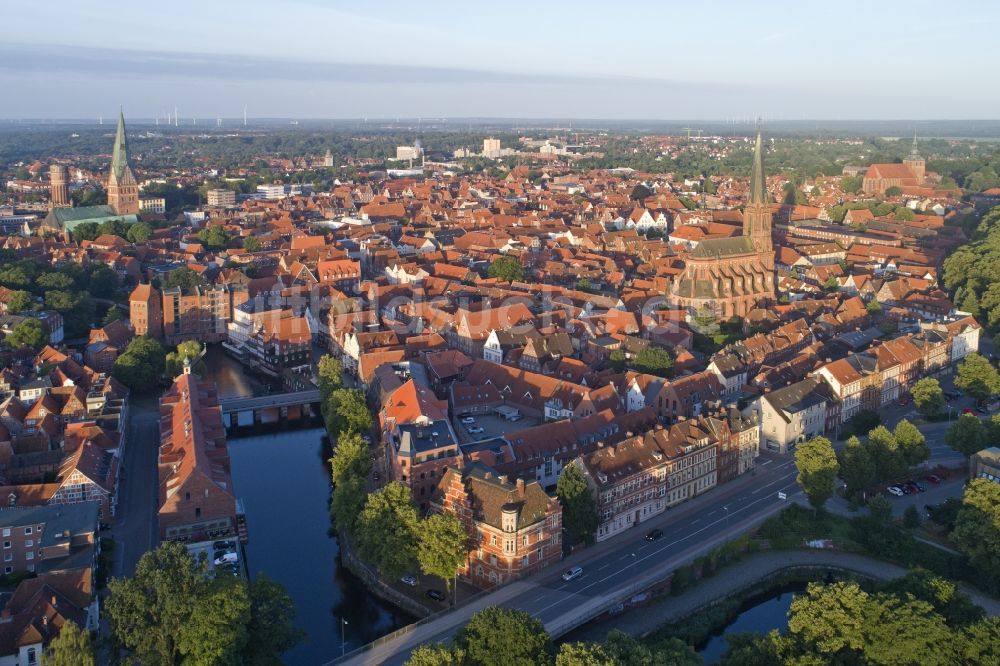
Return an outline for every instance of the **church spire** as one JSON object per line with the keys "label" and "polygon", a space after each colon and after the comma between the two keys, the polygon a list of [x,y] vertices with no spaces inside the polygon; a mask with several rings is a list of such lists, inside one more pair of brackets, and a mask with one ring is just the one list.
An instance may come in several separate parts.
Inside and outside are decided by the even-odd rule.
{"label": "church spire", "polygon": [[754,154],[750,183],[750,194],[749,203],[754,204],[768,204],[766,181],[762,155],[763,151],[761,130],[758,124],[756,135]]}
{"label": "church spire", "polygon": [[112,155],[111,172],[119,182],[123,179],[126,168],[130,167],[123,111],[120,107],[120,113]]}

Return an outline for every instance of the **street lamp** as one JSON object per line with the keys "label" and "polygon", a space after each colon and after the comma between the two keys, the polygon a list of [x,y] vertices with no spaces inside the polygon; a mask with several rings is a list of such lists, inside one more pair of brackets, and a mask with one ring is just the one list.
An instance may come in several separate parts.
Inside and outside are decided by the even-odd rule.
{"label": "street lamp", "polygon": [[728,530],[729,524],[729,510],[728,505],[726,505],[723,507],[726,512],[726,527]]}
{"label": "street lamp", "polygon": [[345,655],[346,651],[345,628],[348,623],[346,619],[341,618],[341,629],[342,657]]}
{"label": "street lamp", "polygon": [[637,566],[637,554],[633,551],[631,554],[633,558],[633,575],[635,575]]}

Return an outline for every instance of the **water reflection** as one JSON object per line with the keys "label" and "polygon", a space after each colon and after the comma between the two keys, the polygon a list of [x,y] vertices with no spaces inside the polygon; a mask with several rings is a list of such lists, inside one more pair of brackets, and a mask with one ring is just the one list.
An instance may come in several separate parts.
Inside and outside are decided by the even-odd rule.
{"label": "water reflection", "polygon": [[268,392],[270,386],[267,382],[246,373],[244,368],[240,362],[225,352],[221,345],[209,345],[204,359],[206,370],[206,379],[216,383],[220,399],[250,396]]}
{"label": "water reflection", "polygon": [[712,636],[698,652],[703,658],[706,665],[716,664],[728,649],[727,636],[742,632],[750,632],[763,635],[774,629],[784,631],[788,625],[788,612],[794,596],[805,589],[804,585],[794,584],[786,586],[747,600],[741,613],[727,626],[718,633]]}

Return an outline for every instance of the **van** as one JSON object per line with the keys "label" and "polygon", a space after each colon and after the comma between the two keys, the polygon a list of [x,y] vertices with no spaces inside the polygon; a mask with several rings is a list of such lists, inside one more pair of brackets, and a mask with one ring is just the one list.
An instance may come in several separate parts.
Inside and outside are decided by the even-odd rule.
{"label": "van", "polygon": [[582,567],[577,566],[569,569],[562,576],[563,581],[571,581],[581,576],[583,572]]}

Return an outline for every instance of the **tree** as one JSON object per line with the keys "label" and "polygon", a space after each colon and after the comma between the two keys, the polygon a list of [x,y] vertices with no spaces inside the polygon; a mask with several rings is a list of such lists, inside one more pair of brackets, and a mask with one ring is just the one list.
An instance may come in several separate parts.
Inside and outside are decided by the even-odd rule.
{"label": "tree", "polygon": [[957,517],[955,526],[950,538],[958,548],[969,557],[970,563],[983,575],[995,581],[1000,575],[1000,484],[981,478],[976,478],[969,482],[963,494],[962,505]]}
{"label": "tree", "polygon": [[72,621],[66,621],[61,628],[56,638],[51,641],[42,661],[47,666],[96,666],[92,641],[89,633]]}
{"label": "tree", "polygon": [[912,387],[911,392],[915,406],[919,413],[929,418],[933,418],[939,416],[943,411],[945,404],[945,400],[943,392],[937,379],[929,377],[925,377],[917,381]]}
{"label": "tree", "polygon": [[663,377],[666,377],[673,365],[673,360],[667,350],[661,347],[650,345],[640,350],[636,355],[632,365],[638,371]]}
{"label": "tree", "polygon": [[904,510],[903,519],[903,526],[909,529],[914,529],[920,525],[920,517],[917,509],[915,505],[910,505]]}
{"label": "tree", "polygon": [[369,449],[363,440],[360,434],[352,432],[345,432],[337,439],[333,454],[330,460],[332,472],[332,480],[335,485],[341,482],[348,477],[366,479],[371,470],[372,466]]}
{"label": "tree", "polygon": [[91,296],[102,298],[113,298],[117,291],[120,285],[120,281],[116,272],[107,266],[102,264],[98,264],[91,269],[88,282],[88,290]]}
{"label": "tree", "polygon": [[563,643],[560,648],[555,660],[555,666],[615,666],[616,662],[600,643],[577,642],[578,643]]}
{"label": "tree", "polygon": [[898,186],[891,186],[885,190],[885,197],[894,197],[902,195],[902,189]]}
{"label": "tree", "polygon": [[416,563],[416,545],[418,541],[418,513],[411,500],[410,489],[395,480],[378,491],[368,495],[363,509],[357,520],[355,530],[359,553],[365,560],[375,565],[382,576],[392,579],[400,577],[413,569]]}
{"label": "tree", "polygon": [[886,497],[882,495],[876,495],[869,500],[867,507],[869,512],[868,517],[871,523],[878,527],[883,528],[889,525],[892,519],[892,506]]}
{"label": "tree", "polygon": [[158,548],[143,555],[138,564],[134,576],[127,579],[114,579],[108,584],[111,594],[105,605],[115,638],[131,652],[140,663],[170,665],[177,663],[180,656],[179,640],[184,624],[190,621],[195,603],[207,584],[207,566],[205,562],[197,562],[182,543],[166,542]]}
{"label": "tree", "polygon": [[253,236],[248,236],[243,239],[243,249],[250,253],[255,253],[260,251],[262,246],[259,239]]}
{"label": "tree", "polygon": [[75,281],[72,277],[60,272],[50,272],[39,275],[36,279],[35,284],[36,288],[47,290],[62,290],[64,291],[74,289],[76,285]]}
{"label": "tree", "polygon": [[428,645],[424,644],[419,646],[412,651],[405,666],[463,666],[467,664],[464,651],[455,647],[450,647],[442,644]]}
{"label": "tree", "polygon": [[243,663],[240,659],[248,640],[247,630],[250,614],[250,602],[246,586],[241,583],[236,584],[229,578],[221,578],[204,583],[202,588],[194,596],[188,619],[181,624],[176,639],[178,652],[184,657],[184,663],[204,665],[227,664],[234,666]]}
{"label": "tree", "polygon": [[99,236],[99,225],[94,222],[84,222],[74,227],[70,233],[73,242],[80,243],[85,240],[93,241]]}
{"label": "tree", "polygon": [[331,499],[331,516],[337,532],[342,535],[355,533],[357,521],[365,505],[367,497],[366,479],[348,475],[335,485]]}
{"label": "tree", "polygon": [[892,432],[880,425],[869,432],[866,445],[876,465],[876,479],[881,482],[893,479],[905,473],[907,468],[903,454]]}
{"label": "tree", "polygon": [[123,354],[116,359],[113,369],[113,376],[133,390],[147,390],[154,387],[164,373],[165,365],[165,353],[158,341],[147,336],[138,336],[131,341]]}
{"label": "tree", "polygon": [[452,514],[446,513],[437,513],[429,516],[420,523],[418,534],[417,559],[423,573],[441,578],[450,592],[453,576],[466,560],[469,552],[469,537],[459,519]]}
{"label": "tree", "polygon": [[215,224],[208,228],[200,230],[197,234],[198,240],[210,250],[217,251],[225,248],[228,244],[230,240],[229,235],[221,224]]}
{"label": "tree", "polygon": [[883,313],[883,309],[880,303],[877,300],[873,299],[866,304],[866,310],[869,314],[874,315],[879,315]]}
{"label": "tree", "polygon": [[30,292],[23,290],[15,290],[9,295],[7,303],[7,311],[10,313],[21,313],[33,309],[34,305],[34,300]]}
{"label": "tree", "polygon": [[322,406],[328,429],[332,437],[337,437],[346,432],[364,433],[372,428],[372,418],[363,393],[356,389],[339,388],[333,391]]}
{"label": "tree", "polygon": [[913,467],[927,460],[930,456],[930,449],[923,434],[919,429],[906,419],[901,419],[892,432],[898,449],[906,466]]}
{"label": "tree", "polygon": [[476,613],[456,636],[455,644],[466,653],[466,662],[478,666],[506,666],[517,664],[543,665],[552,663],[552,642],[541,621],[522,611],[498,607],[490,607]]}
{"label": "tree", "polygon": [[966,392],[972,397],[981,402],[993,394],[1000,392],[1000,375],[988,360],[977,353],[973,352],[968,354],[960,365],[954,383],[956,387]]}
{"label": "tree", "polygon": [[862,445],[857,436],[852,436],[847,441],[844,447],[838,454],[841,476],[845,481],[847,495],[856,496],[865,492],[877,482],[875,463],[866,447]]}
{"label": "tree", "polygon": [[122,320],[127,318],[125,313],[116,305],[112,305],[106,312],[104,317],[102,320],[102,324],[106,326],[116,321]]}
{"label": "tree", "polygon": [[842,176],[840,186],[845,193],[856,194],[860,193],[862,191],[863,183],[863,178],[860,176]]}
{"label": "tree", "polygon": [[247,642],[243,652],[241,663],[253,666],[280,666],[283,662],[279,656],[294,647],[305,638],[304,632],[294,627],[295,607],[291,598],[281,585],[272,580],[265,573],[258,573],[249,588],[250,613],[247,625]]}
{"label": "tree", "polygon": [[624,370],[626,365],[626,356],[625,351],[620,348],[613,350],[609,356],[609,364],[615,371],[620,372]]}
{"label": "tree", "polygon": [[871,410],[863,409],[855,413],[851,420],[851,426],[854,433],[858,435],[862,435],[867,433],[881,423],[881,418],[878,413]]}
{"label": "tree", "polygon": [[39,350],[47,344],[49,339],[49,334],[44,324],[37,319],[31,318],[26,318],[15,326],[6,339],[7,343],[14,349],[19,349],[23,347],[29,347]]}
{"label": "tree", "polygon": [[901,599],[911,598],[921,600],[931,604],[936,612],[941,614],[951,627],[967,626],[981,620],[985,614],[982,608],[973,603],[970,597],[958,589],[955,583],[940,577],[923,568],[913,568],[901,577],[888,581],[880,586],[881,590],[893,594]]}
{"label": "tree", "polygon": [[598,526],[599,520],[595,498],[586,478],[577,464],[570,463],[564,467],[557,482],[556,492],[563,509],[563,524],[565,531],[566,546],[571,546],[581,542],[590,542]]}
{"label": "tree", "polygon": [[840,286],[839,279],[835,276],[831,275],[824,283],[824,287],[826,290],[831,292],[839,290]]}
{"label": "tree", "polygon": [[144,222],[138,222],[129,226],[126,235],[127,240],[135,244],[141,244],[147,242],[152,236],[152,227],[148,224]]}
{"label": "tree", "polygon": [[798,472],[797,481],[807,496],[809,501],[816,509],[820,509],[833,494],[839,469],[837,458],[830,440],[819,435],[797,446],[795,452],[795,462]]}
{"label": "tree", "polygon": [[168,377],[175,377],[183,373],[185,362],[191,363],[193,371],[200,375],[204,375],[206,370],[204,363],[200,359],[203,349],[202,344],[196,341],[185,341],[178,344],[176,350],[168,353],[165,358],[165,372]]}
{"label": "tree", "polygon": [[945,433],[945,443],[950,447],[960,452],[964,455],[969,456],[985,448],[987,444],[987,435],[986,428],[977,416],[970,414],[962,414]]}
{"label": "tree", "polygon": [[326,400],[333,391],[342,388],[342,375],[343,371],[341,361],[337,358],[328,354],[324,354],[320,359],[317,368],[319,386],[323,400]]}
{"label": "tree", "polygon": [[178,287],[185,293],[189,292],[196,287],[204,285],[204,281],[200,275],[191,269],[185,266],[172,271],[167,276],[163,284],[164,288],[171,288]]}
{"label": "tree", "polygon": [[576,287],[577,290],[585,292],[590,293],[592,289],[591,283],[589,279],[585,277],[581,277],[577,282]]}
{"label": "tree", "polygon": [[522,281],[524,276],[524,270],[518,258],[513,256],[504,256],[494,260],[489,267],[488,272],[488,277],[494,279],[499,279],[507,282]]}

